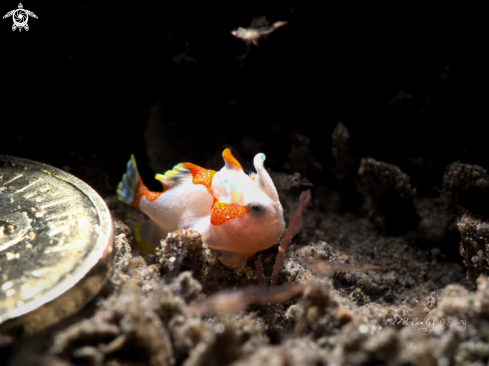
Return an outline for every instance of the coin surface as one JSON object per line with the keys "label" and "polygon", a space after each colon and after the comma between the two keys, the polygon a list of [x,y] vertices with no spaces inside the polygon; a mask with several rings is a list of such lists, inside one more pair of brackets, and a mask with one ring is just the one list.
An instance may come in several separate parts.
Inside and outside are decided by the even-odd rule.
{"label": "coin surface", "polygon": [[61,170],[44,164],[24,159],[0,155],[0,333],[23,327],[24,334],[34,334],[76,312],[99,292],[111,272],[113,255],[113,226],[109,210],[100,196],[84,182]]}

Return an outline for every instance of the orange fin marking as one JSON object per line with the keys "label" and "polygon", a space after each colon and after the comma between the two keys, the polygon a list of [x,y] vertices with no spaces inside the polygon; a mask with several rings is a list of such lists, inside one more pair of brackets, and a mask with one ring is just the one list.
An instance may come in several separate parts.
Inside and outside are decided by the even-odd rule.
{"label": "orange fin marking", "polygon": [[215,200],[211,209],[211,218],[210,220],[212,225],[218,226],[229,220],[234,219],[248,212],[248,206],[241,206],[233,204],[223,203],[217,200]]}
{"label": "orange fin marking", "polygon": [[242,169],[242,167],[241,165],[232,154],[229,148],[226,148],[223,152],[223,158],[225,161],[225,162],[230,164],[234,167],[237,168]]}
{"label": "orange fin marking", "polygon": [[138,184],[134,200],[131,204],[131,206],[138,208],[139,202],[143,195],[147,198],[148,201],[152,202],[158,198],[164,192],[153,192],[148,189],[143,183],[141,177],[138,177]]}
{"label": "orange fin marking", "polygon": [[201,184],[206,187],[210,194],[212,194],[212,180],[214,175],[216,171],[202,168],[194,164],[190,163],[183,163],[182,166],[190,171],[192,175],[192,184]]}

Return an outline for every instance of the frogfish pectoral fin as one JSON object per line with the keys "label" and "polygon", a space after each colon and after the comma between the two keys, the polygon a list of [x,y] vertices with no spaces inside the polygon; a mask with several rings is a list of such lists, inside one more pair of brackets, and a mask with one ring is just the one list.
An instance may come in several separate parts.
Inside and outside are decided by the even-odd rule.
{"label": "frogfish pectoral fin", "polygon": [[218,258],[221,263],[225,266],[231,268],[239,268],[242,266],[242,262],[244,262],[254,254],[255,253],[239,253],[230,251],[220,250],[216,250],[221,254]]}
{"label": "frogfish pectoral fin", "polygon": [[164,231],[156,224],[151,219],[147,218],[140,221],[136,224],[135,233],[135,238],[137,243],[140,248],[147,252],[155,253],[155,248],[159,245],[160,241],[165,239],[168,234]]}

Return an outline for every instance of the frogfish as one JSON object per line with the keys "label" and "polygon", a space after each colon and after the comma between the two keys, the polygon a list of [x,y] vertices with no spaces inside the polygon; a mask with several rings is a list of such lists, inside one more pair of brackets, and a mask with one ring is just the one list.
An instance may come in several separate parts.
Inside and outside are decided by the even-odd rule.
{"label": "frogfish", "polygon": [[139,245],[147,250],[154,251],[154,247],[169,233],[179,229],[192,228],[199,232],[206,246],[221,253],[218,259],[226,266],[234,268],[242,265],[245,261],[256,253],[270,247],[280,239],[285,226],[283,211],[276,188],[270,176],[264,167],[265,154],[259,153],[254,158],[253,163],[257,173],[245,174],[239,162],[234,158],[229,149],[223,151],[224,167],[219,171],[209,170],[190,163],[181,163],[163,174],[156,174],[155,178],[160,181],[163,187],[163,192],[151,192],[144,184],[138,172],[133,154],[128,162],[126,172],[118,186],[117,193],[119,200],[145,213],[149,217],[137,225],[135,235]]}

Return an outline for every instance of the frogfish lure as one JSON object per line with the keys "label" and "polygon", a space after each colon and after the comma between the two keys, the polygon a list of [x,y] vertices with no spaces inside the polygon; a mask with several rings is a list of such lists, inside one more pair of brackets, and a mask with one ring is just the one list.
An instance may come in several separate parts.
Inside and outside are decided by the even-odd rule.
{"label": "frogfish lure", "polygon": [[211,248],[221,253],[219,260],[228,267],[239,267],[242,262],[256,253],[270,247],[278,241],[285,227],[283,212],[275,186],[264,166],[265,155],[260,153],[255,156],[253,161],[257,174],[246,175],[239,162],[234,158],[229,149],[225,149],[222,155],[225,163],[224,167],[219,171],[205,169],[191,163],[181,163],[163,174],[156,174],[155,178],[163,184],[163,192],[152,192],[144,185],[138,172],[134,156],[127,162],[127,170],[117,188],[117,193],[119,200],[140,210],[150,217],[136,227],[136,239],[143,248],[152,248],[170,232],[190,227],[199,232],[204,242]]}

